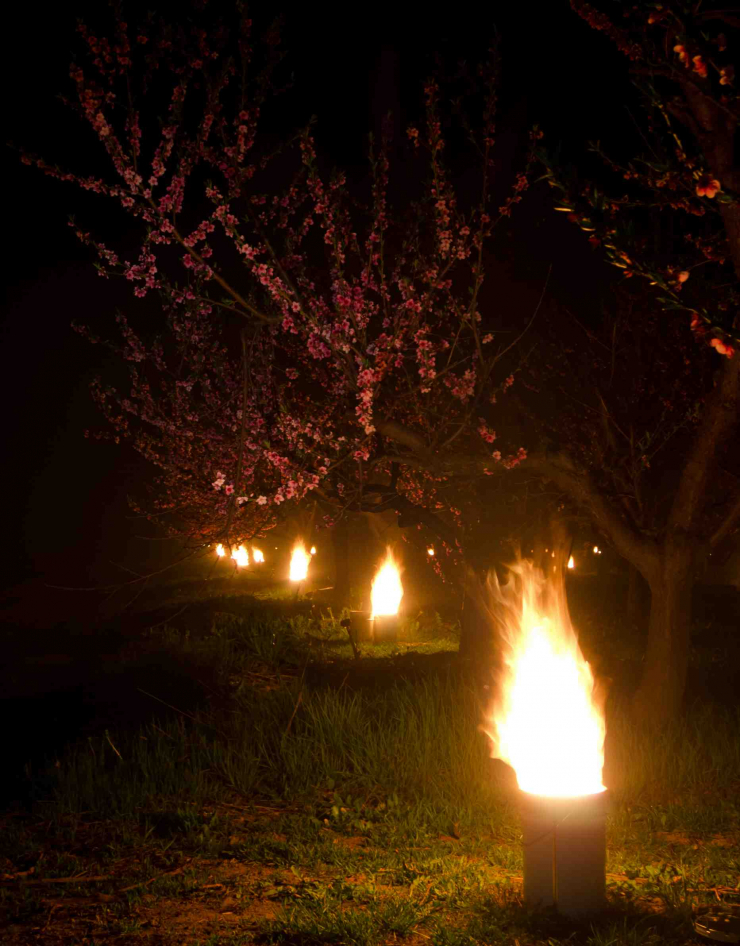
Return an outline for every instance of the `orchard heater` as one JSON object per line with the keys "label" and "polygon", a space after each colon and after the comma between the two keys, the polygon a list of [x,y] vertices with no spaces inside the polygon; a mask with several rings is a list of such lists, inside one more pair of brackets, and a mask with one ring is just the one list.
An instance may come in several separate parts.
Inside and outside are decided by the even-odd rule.
{"label": "orchard heater", "polygon": [[605,824],[608,792],[572,797],[550,797],[519,791],[519,804],[523,828],[524,882],[524,901],[532,908],[554,907],[562,914],[574,918],[598,912],[605,907],[606,870]]}
{"label": "orchard heater", "polygon": [[498,686],[483,727],[492,741],[492,755],[510,765],[516,773],[523,830],[524,901],[531,908],[554,907],[562,914],[574,918],[600,912],[606,905],[605,828],[608,794],[602,781],[606,727],[604,713],[605,690],[596,683],[590,664],[584,657],[569,618],[562,567],[545,573],[525,559],[511,565],[507,586],[491,581],[492,613],[498,625],[501,651],[497,674]]}

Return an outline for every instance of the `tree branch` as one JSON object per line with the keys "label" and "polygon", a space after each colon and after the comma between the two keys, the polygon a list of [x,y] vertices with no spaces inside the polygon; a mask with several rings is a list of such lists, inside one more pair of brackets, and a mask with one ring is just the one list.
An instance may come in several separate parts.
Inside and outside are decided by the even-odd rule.
{"label": "tree branch", "polygon": [[740,490],[738,490],[731,508],[720,525],[711,536],[709,540],[709,544],[711,548],[717,547],[725,538],[731,534],[734,529],[740,522]]}
{"label": "tree branch", "polygon": [[714,387],[706,399],[704,412],[681,476],[668,519],[668,532],[680,532],[686,535],[697,533],[707,502],[709,479],[715,467],[717,452],[731,437],[738,424],[738,410],[740,406],[740,357],[723,358],[723,363],[717,373]]}
{"label": "tree branch", "polygon": [[414,504],[409,499],[388,486],[370,484],[365,487],[364,494],[377,495],[382,497],[379,503],[364,502],[356,504],[356,510],[361,512],[378,513],[391,509],[406,514],[429,529],[452,549],[461,548],[460,538],[456,531],[434,513],[424,507]]}
{"label": "tree branch", "polygon": [[611,539],[620,554],[635,565],[647,579],[657,560],[657,552],[654,543],[640,534],[634,526],[620,515],[598,488],[588,472],[577,468],[570,457],[564,454],[533,454],[528,457],[524,465],[524,469],[533,469],[554,483],[581,507],[586,509],[597,524]]}
{"label": "tree branch", "polygon": [[380,421],[375,425],[378,433],[392,441],[408,448],[422,458],[429,458],[430,454],[429,448],[422,437],[408,428],[392,420],[389,419]]}

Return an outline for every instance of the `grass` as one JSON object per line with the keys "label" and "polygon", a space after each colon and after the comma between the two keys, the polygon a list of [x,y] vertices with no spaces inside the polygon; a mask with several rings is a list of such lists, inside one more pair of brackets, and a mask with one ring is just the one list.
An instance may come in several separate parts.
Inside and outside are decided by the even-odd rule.
{"label": "grass", "polygon": [[165,626],[153,630],[140,646],[166,658],[173,653],[209,670],[211,698],[203,707],[165,714],[140,729],[109,730],[70,745],[33,780],[31,805],[6,816],[0,826],[0,919],[9,945],[73,943],[210,944],[320,944],[468,946],[478,942],[590,946],[676,944],[693,940],[691,917],[716,902],[740,903],[740,715],[735,708],[697,707],[657,739],[633,727],[617,702],[610,709],[606,778],[614,798],[608,824],[608,912],[595,923],[578,924],[522,907],[519,821],[505,772],[489,759],[478,698],[446,652],[454,647],[454,630],[432,619],[408,624],[394,653],[365,647],[365,657],[355,661],[338,620],[330,612],[282,619],[270,614],[217,614],[207,631]]}

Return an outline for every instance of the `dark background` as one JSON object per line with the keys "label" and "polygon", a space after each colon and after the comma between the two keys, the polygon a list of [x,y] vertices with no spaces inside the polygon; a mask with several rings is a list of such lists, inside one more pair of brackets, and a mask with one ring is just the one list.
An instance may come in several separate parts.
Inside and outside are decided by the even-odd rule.
{"label": "dark background", "polygon": [[[124,285],[97,277],[89,250],[77,241],[67,224],[69,214],[108,243],[127,242],[126,222],[106,202],[20,164],[14,151],[3,149],[5,239],[2,311],[2,494],[5,498],[3,586],[54,584],[85,585],[121,578],[122,572],[110,563],[140,561],[143,568],[174,555],[176,549],[137,540],[143,525],[131,519],[125,496],[140,487],[149,471],[131,450],[85,439],[83,431],[101,426],[87,388],[95,373],[120,375],[120,369],[101,348],[91,346],[69,328],[73,319],[93,325],[102,335],[113,334],[113,312],[142,306]],[[396,113],[395,127],[401,131],[420,114],[422,84],[431,67],[431,52],[441,51],[449,61],[477,59],[497,27],[502,58],[501,101],[498,126],[502,149],[500,172],[505,179],[515,172],[531,124],[541,124],[550,146],[563,142],[565,160],[583,160],[588,140],[598,139],[617,151],[632,144],[634,107],[625,60],[571,11],[566,0],[544,4],[460,4],[436,15],[429,4],[319,5],[285,6],[285,42],[295,75],[295,86],[280,105],[297,125],[314,112],[319,118],[317,141],[327,158],[362,174],[367,134],[389,109]],[[61,4],[40,10],[33,4],[18,4],[4,14],[5,138],[72,169],[107,169],[94,138],[54,96],[69,89],[70,51],[79,48],[75,21],[101,9],[98,3]],[[578,230],[548,209],[546,187],[540,186],[512,221],[507,258],[502,260],[504,302],[525,307],[539,294],[549,266],[553,266],[548,292],[586,317],[598,308],[598,298],[608,284],[609,272]],[[153,0],[150,6],[165,11],[166,6]]]}

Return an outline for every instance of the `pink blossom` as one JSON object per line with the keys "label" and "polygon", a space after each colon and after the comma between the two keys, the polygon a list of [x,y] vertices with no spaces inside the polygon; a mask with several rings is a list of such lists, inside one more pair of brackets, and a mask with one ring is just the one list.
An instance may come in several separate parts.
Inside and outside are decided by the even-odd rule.
{"label": "pink blossom", "polygon": [[703,175],[700,179],[696,186],[696,194],[700,197],[705,196],[710,199],[715,197],[718,192],[722,190],[720,183],[717,179],[712,178],[707,175]]}
{"label": "pink blossom", "polygon": [[729,358],[733,357],[735,352],[733,347],[720,339],[715,337],[710,340],[709,345],[715,349],[720,354]]}

